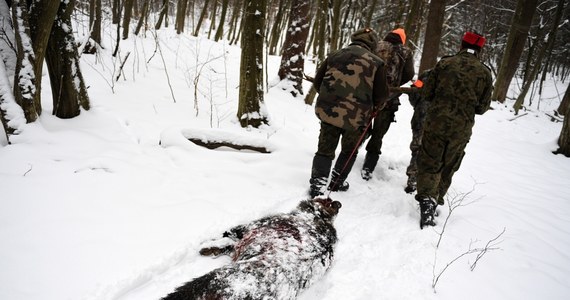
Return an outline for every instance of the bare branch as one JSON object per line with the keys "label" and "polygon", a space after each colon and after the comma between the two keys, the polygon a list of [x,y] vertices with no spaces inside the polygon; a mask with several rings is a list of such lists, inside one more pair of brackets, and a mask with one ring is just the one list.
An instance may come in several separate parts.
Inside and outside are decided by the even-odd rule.
{"label": "bare branch", "polygon": [[470,268],[473,272],[478,262],[488,251],[500,249],[501,248],[497,248],[494,246],[498,244],[501,243],[496,241],[505,233],[506,229],[504,227],[503,231],[494,238],[488,241],[487,243],[481,252],[480,251],[475,259],[475,261],[471,264]]}

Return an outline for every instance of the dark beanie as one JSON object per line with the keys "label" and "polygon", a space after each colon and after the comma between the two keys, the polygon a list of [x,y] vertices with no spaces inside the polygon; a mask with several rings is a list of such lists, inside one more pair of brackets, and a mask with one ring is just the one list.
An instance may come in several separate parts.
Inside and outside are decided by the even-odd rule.
{"label": "dark beanie", "polygon": [[378,36],[375,31],[370,28],[364,28],[358,30],[351,35],[351,41],[354,42],[361,42],[365,44],[369,49],[374,50],[377,46],[378,40]]}

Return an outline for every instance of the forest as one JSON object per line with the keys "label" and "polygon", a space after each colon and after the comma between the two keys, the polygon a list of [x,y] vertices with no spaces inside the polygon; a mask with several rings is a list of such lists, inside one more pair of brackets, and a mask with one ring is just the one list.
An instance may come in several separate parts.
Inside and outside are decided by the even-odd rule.
{"label": "forest", "polygon": [[[89,97],[79,64],[81,55],[97,55],[99,48],[111,46],[101,44],[105,21],[110,19],[116,39],[112,56],[123,65],[129,57],[117,57],[122,41],[133,35],[150,35],[157,30],[170,28],[180,35],[206,36],[215,41],[225,40],[231,45],[238,45],[242,48],[239,106],[240,125],[257,127],[267,121],[259,112],[264,92],[264,63],[269,55],[281,56],[279,78],[292,82],[291,94],[303,95],[305,103],[312,104],[315,90],[303,91],[302,80],[315,70],[304,70],[305,59],[318,63],[329,53],[347,45],[352,32],[363,27],[371,27],[382,35],[396,28],[404,28],[408,36],[407,43],[419,64],[418,73],[434,66],[440,56],[452,54],[458,49],[462,34],[468,30],[483,34],[488,40],[480,59],[492,70],[494,81],[493,101],[504,102],[509,96],[516,100],[513,106],[515,115],[528,104],[540,100],[544,81],[553,76],[564,82],[570,74],[569,29],[570,8],[566,0],[343,0],[181,0],[177,1],[161,0],[19,1],[6,1],[0,4],[0,17],[2,21],[1,53],[3,60],[0,99],[0,115],[7,139],[18,132],[18,119],[33,123],[42,112],[41,86],[44,63],[47,68],[52,92],[53,114],[61,118],[73,118],[90,107]],[[568,121],[560,135],[560,152],[570,156]],[[558,119],[567,114],[570,92],[566,90],[554,115]],[[88,15],[89,28],[73,28],[76,20]],[[78,41],[74,35],[79,30],[87,31],[88,39]],[[517,90],[508,94],[512,82],[516,82]],[[12,110],[10,103],[16,103],[17,107]]]}
{"label": "forest", "polygon": [[459,170],[442,205],[437,206],[436,226],[420,229],[421,214],[414,193],[406,192],[415,108],[405,93],[383,142],[382,151],[371,179],[362,178],[366,147],[360,147],[348,178],[350,190],[328,194],[342,205],[334,223],[338,236],[330,269],[294,299],[304,300],[371,299],[416,299],[437,300],[474,299],[567,299],[570,292],[567,276],[570,270],[570,239],[570,184],[570,103],[570,0],[59,0],[0,1],[0,218],[0,299],[22,300],[101,299],[128,300],[160,299],[188,281],[233,262],[230,257],[202,257],[199,249],[231,228],[264,217],[289,212],[307,197],[321,123],[315,114],[316,96],[310,80],[327,55],[350,44],[351,33],[368,26],[382,36],[401,26],[407,34],[406,45],[412,50],[416,76],[446,56],[457,53],[466,30],[487,37],[480,58],[489,67],[494,86],[490,109],[477,118]]}

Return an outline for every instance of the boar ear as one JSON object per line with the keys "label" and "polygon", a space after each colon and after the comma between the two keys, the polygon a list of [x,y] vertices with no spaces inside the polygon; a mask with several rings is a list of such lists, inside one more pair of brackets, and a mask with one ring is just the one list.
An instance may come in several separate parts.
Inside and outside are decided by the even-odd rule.
{"label": "boar ear", "polygon": [[343,206],[342,205],[339,201],[334,201],[333,200],[332,205],[335,209],[339,209]]}

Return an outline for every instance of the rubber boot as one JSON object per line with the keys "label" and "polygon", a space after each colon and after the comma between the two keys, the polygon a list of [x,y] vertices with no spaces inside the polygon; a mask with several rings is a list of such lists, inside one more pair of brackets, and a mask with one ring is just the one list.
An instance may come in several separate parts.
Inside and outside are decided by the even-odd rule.
{"label": "rubber boot", "polygon": [[361,177],[365,180],[367,181],[370,179],[379,159],[379,154],[374,154],[370,152],[367,152],[365,158],[365,159],[361,173]]}
{"label": "rubber boot", "polygon": [[309,181],[310,185],[309,192],[309,197],[314,198],[324,194],[324,188],[326,185],[332,163],[332,160],[324,156],[316,154],[313,160],[311,173],[311,177]]}
{"label": "rubber boot", "polygon": [[347,191],[349,188],[349,184],[345,181],[353,166],[355,159],[355,155],[350,159],[350,153],[345,153],[341,152],[338,157],[332,172],[331,179],[328,189],[334,192],[339,191]]}
{"label": "rubber boot", "polygon": [[435,211],[437,206],[437,202],[434,199],[427,197],[418,200],[420,208],[420,229],[422,229],[426,226],[435,226],[436,224],[434,218],[435,220]]}

